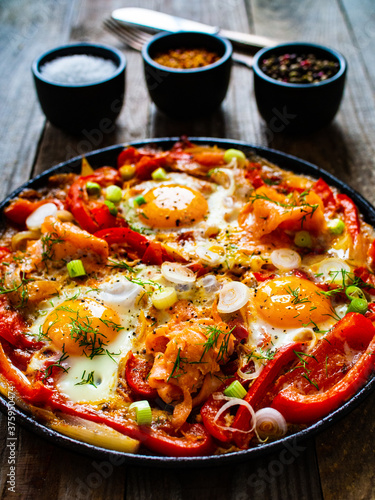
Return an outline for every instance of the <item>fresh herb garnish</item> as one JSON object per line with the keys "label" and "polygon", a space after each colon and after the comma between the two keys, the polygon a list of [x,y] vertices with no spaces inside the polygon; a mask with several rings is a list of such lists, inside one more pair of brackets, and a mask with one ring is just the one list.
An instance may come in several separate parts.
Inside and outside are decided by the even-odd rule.
{"label": "fresh herb garnish", "polygon": [[91,385],[96,388],[98,388],[97,387],[94,381],[94,371],[89,372],[86,377],[85,379],[86,370],[82,373],[81,381],[75,384],[76,386],[79,385]]}

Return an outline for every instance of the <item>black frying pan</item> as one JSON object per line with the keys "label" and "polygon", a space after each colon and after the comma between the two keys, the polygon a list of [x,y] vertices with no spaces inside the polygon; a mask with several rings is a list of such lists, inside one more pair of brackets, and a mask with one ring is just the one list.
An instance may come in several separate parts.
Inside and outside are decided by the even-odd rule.
{"label": "black frying pan", "polygon": [[[366,385],[342,406],[318,422],[295,434],[282,438],[277,441],[246,450],[222,455],[182,458],[156,456],[146,452],[136,455],[109,450],[75,440],[52,430],[35,420],[33,416],[18,408],[14,410],[18,422],[25,427],[55,444],[60,445],[73,451],[100,458],[107,459],[117,464],[123,463],[148,466],[169,467],[196,467],[220,465],[258,458],[267,454],[274,453],[283,448],[291,449],[297,443],[313,436],[322,431],[349,413],[375,389],[375,376],[371,376]],[[336,187],[342,192],[351,197],[358,207],[366,222],[375,227],[375,208],[352,188],[327,172],[312,164],[292,156],[267,148],[253,146],[244,142],[212,138],[197,138],[191,137],[190,141],[200,144],[217,145],[225,149],[234,148],[243,150],[245,153],[252,152],[276,164],[282,168],[317,178],[322,177],[327,183]],[[22,191],[27,188],[37,189],[46,185],[46,181],[52,174],[72,172],[80,173],[82,157],[76,157],[66,162],[59,164],[23,185],[7,197],[0,205],[1,214],[6,205]],[[117,145],[89,153],[85,155],[89,162],[94,168],[106,165],[115,166],[118,154],[123,150],[123,145]],[[163,149],[170,149],[179,138],[164,138],[128,143],[135,147],[141,147],[151,143]],[[6,399],[0,396],[0,407],[5,414],[8,408]]]}

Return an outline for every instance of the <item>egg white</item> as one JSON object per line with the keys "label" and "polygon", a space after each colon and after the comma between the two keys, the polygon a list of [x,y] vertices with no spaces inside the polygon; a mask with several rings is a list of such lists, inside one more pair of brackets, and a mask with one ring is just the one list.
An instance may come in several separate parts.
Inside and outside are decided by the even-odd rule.
{"label": "egg white", "polygon": [[[66,289],[60,296],[53,298],[40,309],[39,316],[30,329],[30,333],[36,336],[41,332],[45,320],[49,313],[66,301],[85,298],[94,298],[118,314],[122,328],[113,341],[104,346],[105,353],[95,356],[91,359],[83,355],[69,355],[65,362],[67,371],[60,375],[57,382],[57,388],[72,401],[98,403],[110,400],[114,396],[118,380],[118,363],[132,348],[140,312],[144,306],[139,299],[142,287],[131,283],[123,275],[117,275],[112,277],[97,288],[91,289],[85,286]],[[127,297],[119,295],[118,290],[122,283],[125,291],[130,287],[130,293]],[[87,379],[92,373],[92,383],[80,383]],[[38,362],[33,360],[34,365]]]}

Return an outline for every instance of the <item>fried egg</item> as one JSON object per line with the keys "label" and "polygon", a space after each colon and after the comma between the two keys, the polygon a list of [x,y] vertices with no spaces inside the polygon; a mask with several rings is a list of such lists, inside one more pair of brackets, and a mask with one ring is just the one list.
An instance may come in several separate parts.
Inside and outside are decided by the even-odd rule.
{"label": "fried egg", "polygon": [[249,342],[256,346],[263,343],[265,338],[269,338],[273,349],[294,341],[312,341],[317,333],[320,338],[320,332],[328,331],[342,315],[342,311],[333,307],[330,298],[325,296],[320,288],[308,280],[294,276],[284,276],[265,281],[254,290],[248,306],[250,314],[249,326],[251,331]]}
{"label": "fried egg", "polygon": [[[217,228],[212,231],[217,232],[221,229],[226,229],[228,225],[228,215],[233,209],[233,201],[231,204],[231,197],[235,188],[233,174],[229,169],[225,169],[227,180],[225,185],[198,179],[184,173],[169,173],[166,181],[155,181],[151,180],[143,182],[137,185],[136,192],[127,198],[122,207],[125,217],[133,228],[144,231],[148,234],[193,230],[196,237],[203,237],[209,228]],[[141,204],[137,204],[137,199],[140,195],[144,197]]]}
{"label": "fried egg", "polygon": [[63,354],[65,371],[58,377],[57,388],[72,401],[97,403],[110,400],[114,396],[118,380],[118,362],[131,350],[141,310],[144,305],[139,299],[143,290],[141,286],[131,282],[123,275],[117,275],[93,289],[85,287],[71,289],[62,296],[56,297],[47,303],[31,329],[31,333],[35,335],[42,333],[56,351]]}

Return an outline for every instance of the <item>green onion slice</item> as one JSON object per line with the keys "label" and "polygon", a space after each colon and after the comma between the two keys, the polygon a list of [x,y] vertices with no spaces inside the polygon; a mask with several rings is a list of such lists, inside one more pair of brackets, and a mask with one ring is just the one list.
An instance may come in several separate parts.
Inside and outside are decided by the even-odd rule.
{"label": "green onion slice", "polygon": [[368,303],[366,299],[354,298],[351,302],[349,306],[348,305],[347,313],[352,312],[360,313],[361,314],[365,314],[368,308]]}
{"label": "green onion slice", "polygon": [[150,425],[152,421],[152,413],[150,405],[148,401],[146,400],[143,400],[132,403],[129,407],[129,410],[134,409],[135,409],[136,415],[137,424],[140,425]]}
{"label": "green onion slice", "polygon": [[67,264],[67,268],[69,275],[71,278],[78,277],[86,275],[86,272],[84,268],[83,264],[81,260],[73,260],[68,263]]}
{"label": "green onion slice", "polygon": [[345,224],[341,219],[337,218],[333,219],[331,219],[327,224],[328,229],[334,234],[338,235],[342,234],[345,228]]}
{"label": "green onion slice", "polygon": [[153,180],[166,180],[167,178],[167,173],[164,168],[159,168],[154,171],[153,171],[151,175]]}
{"label": "green onion slice", "polygon": [[230,384],[224,391],[224,395],[230,397],[234,397],[242,399],[246,396],[247,392],[240,382],[236,380]]}
{"label": "green onion slice", "polygon": [[90,182],[90,181],[86,183],[86,189],[88,194],[93,195],[99,195],[101,191],[101,188],[99,184],[95,182]]}
{"label": "green onion slice", "polygon": [[116,203],[120,202],[122,198],[122,191],[120,187],[116,185],[111,185],[106,188],[106,199],[111,202]]}
{"label": "green onion slice", "polygon": [[346,288],[345,292],[347,297],[351,300],[355,299],[356,298],[362,299],[366,299],[364,292],[359,287],[355,286],[350,286]]}
{"label": "green onion slice", "polygon": [[146,202],[146,201],[143,195],[138,195],[140,196],[137,196],[134,200],[137,205],[140,206],[147,203]]}
{"label": "green onion slice", "polygon": [[300,231],[295,234],[295,236],[294,241],[295,245],[302,248],[304,247],[308,248],[312,246],[312,239],[310,233],[307,231]]}
{"label": "green onion slice", "polygon": [[116,216],[117,216],[118,211],[116,207],[113,202],[109,201],[110,200],[105,200],[104,203],[108,208],[111,215]]}
{"label": "green onion slice", "polygon": [[247,159],[246,158],[245,154],[241,151],[236,149],[229,149],[225,151],[224,156],[223,158],[225,163],[230,163],[232,159],[236,158],[238,162],[242,162]]}

